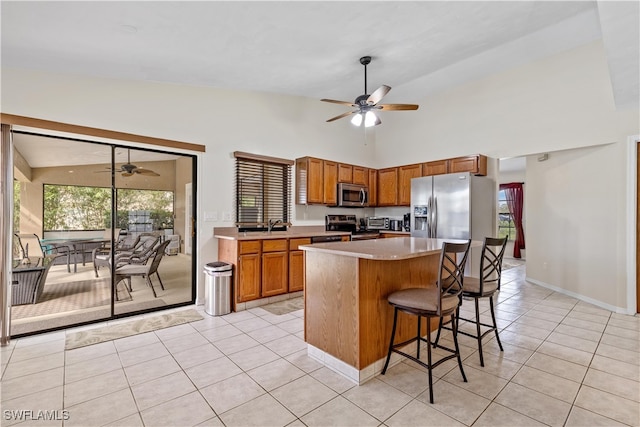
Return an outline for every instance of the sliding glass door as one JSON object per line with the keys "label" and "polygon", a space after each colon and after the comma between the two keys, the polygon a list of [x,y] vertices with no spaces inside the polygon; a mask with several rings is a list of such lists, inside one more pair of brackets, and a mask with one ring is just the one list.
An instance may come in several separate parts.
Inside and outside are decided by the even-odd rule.
{"label": "sliding glass door", "polygon": [[185,207],[185,189],[193,183],[194,157],[84,140],[13,131],[14,157],[14,206],[13,279],[19,282],[13,286],[11,335],[16,336],[194,302],[193,254],[183,246],[185,225],[189,220]]}

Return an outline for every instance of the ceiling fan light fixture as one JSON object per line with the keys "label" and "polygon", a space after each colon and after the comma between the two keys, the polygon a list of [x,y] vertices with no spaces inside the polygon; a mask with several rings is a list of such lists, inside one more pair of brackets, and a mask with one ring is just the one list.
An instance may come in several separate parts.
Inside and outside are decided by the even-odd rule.
{"label": "ceiling fan light fixture", "polygon": [[345,117],[352,115],[351,123],[356,126],[361,126],[363,122],[365,127],[371,127],[381,124],[381,120],[374,112],[375,110],[388,111],[416,110],[420,107],[415,104],[379,104],[383,97],[391,90],[391,86],[383,85],[369,95],[367,88],[367,66],[371,61],[371,56],[360,57],[360,62],[364,67],[364,94],[357,97],[354,102],[341,101],[330,99],[321,99],[321,101],[348,106],[356,109],[328,119],[327,122],[332,122]]}
{"label": "ceiling fan light fixture", "polygon": [[371,111],[367,111],[364,118],[364,126],[367,127],[371,127],[375,125],[376,123],[376,114]]}

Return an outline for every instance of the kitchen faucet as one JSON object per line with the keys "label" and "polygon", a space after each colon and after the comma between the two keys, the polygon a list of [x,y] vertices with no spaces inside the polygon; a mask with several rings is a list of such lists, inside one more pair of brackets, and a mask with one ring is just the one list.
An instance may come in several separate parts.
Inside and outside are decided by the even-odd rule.
{"label": "kitchen faucet", "polygon": [[280,223],[282,223],[284,222],[280,219],[275,220],[273,219],[269,219],[268,222],[268,233],[271,233],[273,227]]}

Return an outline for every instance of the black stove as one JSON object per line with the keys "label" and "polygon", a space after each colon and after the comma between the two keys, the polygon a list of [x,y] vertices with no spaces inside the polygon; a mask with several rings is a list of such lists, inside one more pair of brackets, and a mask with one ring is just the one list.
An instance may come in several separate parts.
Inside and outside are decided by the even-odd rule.
{"label": "black stove", "polygon": [[325,218],[325,231],[337,231],[350,232],[351,234],[352,240],[356,240],[375,239],[379,237],[379,233],[376,231],[361,229],[358,228],[357,223],[358,223],[355,215],[327,215]]}

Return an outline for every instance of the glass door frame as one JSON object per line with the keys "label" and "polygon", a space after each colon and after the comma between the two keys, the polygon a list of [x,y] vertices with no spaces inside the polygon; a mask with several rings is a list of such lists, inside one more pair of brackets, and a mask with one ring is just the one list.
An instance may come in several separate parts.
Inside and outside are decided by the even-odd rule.
{"label": "glass door frame", "polygon": [[[111,170],[110,179],[111,201],[111,258],[115,255],[114,251],[116,238],[115,233],[117,222],[117,202],[116,171],[115,167],[116,161],[116,149],[125,149],[173,155],[189,158],[191,165],[192,200],[193,206],[192,218],[187,218],[187,209],[185,209],[185,221],[191,221],[193,225],[193,232],[190,238],[191,253],[190,258],[191,277],[190,290],[191,291],[189,300],[163,306],[122,313],[115,313],[116,294],[115,271],[115,266],[113,262],[110,263],[111,293],[109,315],[103,318],[60,326],[21,334],[11,335],[11,338],[15,338],[54,331],[68,328],[117,319],[194,304],[196,300],[197,288],[197,277],[195,273],[197,264],[197,235],[196,231],[197,199],[197,155],[163,149],[146,148],[135,145],[126,145],[121,142],[106,142],[80,138],[54,135],[47,133],[43,128],[41,132],[26,131],[11,129],[10,134],[27,134],[41,136],[49,138],[68,140],[106,146],[110,147],[110,156]],[[13,141],[11,141],[11,154],[13,157]],[[175,215],[175,188],[174,190],[174,217]],[[13,227],[13,216],[11,215],[11,227]],[[9,172],[13,177],[13,169]],[[10,306],[10,301],[5,302]],[[44,233],[44,223],[42,231]]]}

